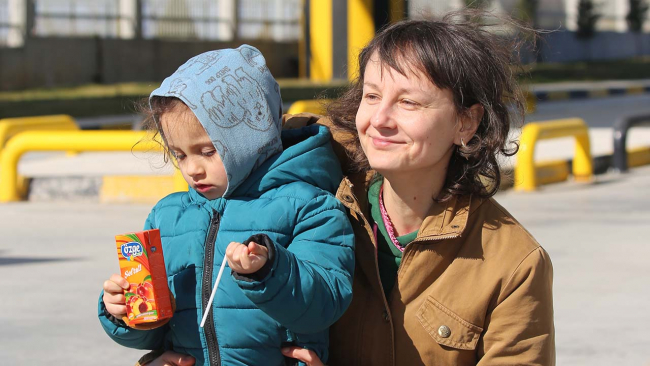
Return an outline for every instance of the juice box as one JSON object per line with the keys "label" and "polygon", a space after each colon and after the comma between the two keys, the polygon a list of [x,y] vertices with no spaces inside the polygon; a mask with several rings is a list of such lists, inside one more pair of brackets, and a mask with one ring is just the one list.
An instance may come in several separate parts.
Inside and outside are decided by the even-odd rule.
{"label": "juice box", "polygon": [[169,318],[173,315],[161,242],[159,229],[124,234],[115,236],[117,250],[121,274],[130,284],[130,288],[125,291],[127,315],[123,320],[129,325],[153,322]]}

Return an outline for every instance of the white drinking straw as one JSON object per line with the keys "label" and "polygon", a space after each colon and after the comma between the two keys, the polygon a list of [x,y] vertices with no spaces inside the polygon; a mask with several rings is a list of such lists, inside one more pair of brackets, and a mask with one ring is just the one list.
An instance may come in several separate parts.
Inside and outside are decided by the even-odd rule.
{"label": "white drinking straw", "polygon": [[205,312],[201,322],[200,327],[203,328],[208,315],[210,311],[213,300],[219,283],[226,263],[227,258],[224,254],[224,256],[215,284],[214,284],[210,298],[205,310],[204,309]]}

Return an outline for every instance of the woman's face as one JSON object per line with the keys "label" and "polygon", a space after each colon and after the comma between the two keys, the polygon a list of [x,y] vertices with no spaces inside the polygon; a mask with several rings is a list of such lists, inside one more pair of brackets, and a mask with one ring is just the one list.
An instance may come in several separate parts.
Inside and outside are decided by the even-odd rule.
{"label": "woman's face", "polygon": [[464,136],[462,132],[462,120],[458,118],[451,90],[442,90],[432,84],[426,76],[420,73],[409,73],[405,76],[394,70],[382,65],[375,53],[366,66],[364,76],[363,95],[356,117],[356,125],[362,147],[373,169],[384,175],[391,173],[421,173],[429,176],[437,174],[444,179],[447,166],[453,152],[454,144],[460,144],[460,138]]}

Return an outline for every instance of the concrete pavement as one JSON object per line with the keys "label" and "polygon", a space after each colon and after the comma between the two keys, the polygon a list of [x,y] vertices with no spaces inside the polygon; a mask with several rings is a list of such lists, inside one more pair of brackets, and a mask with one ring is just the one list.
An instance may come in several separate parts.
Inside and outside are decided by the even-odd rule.
{"label": "concrete pavement", "polygon": [[650,300],[650,267],[648,263],[650,252],[650,167],[634,168],[629,175],[607,174],[599,177],[597,184],[589,185],[566,183],[545,186],[538,192],[525,194],[509,191],[497,195],[497,199],[522,223],[549,253],[554,266],[554,296],[557,354],[558,365],[627,365],[650,366],[650,335],[646,330],[650,322],[648,307]]}
{"label": "concrete pavement", "polygon": [[[554,265],[554,300],[558,365],[584,366],[627,365],[650,366],[650,334],[646,331],[650,320],[650,290],[648,286],[650,249],[648,243],[650,215],[650,167],[641,167],[624,176],[609,174],[601,176],[596,184],[563,183],[546,186],[534,193],[503,192],[495,196],[536,238],[548,250]],[[115,234],[141,228],[151,206],[135,204],[123,205],[88,202],[21,202],[0,205],[0,328],[0,365],[70,365],[93,364],[112,366],[133,364],[143,351],[126,349],[114,344],[103,332],[96,318],[96,304],[103,280],[118,269],[113,240]]]}

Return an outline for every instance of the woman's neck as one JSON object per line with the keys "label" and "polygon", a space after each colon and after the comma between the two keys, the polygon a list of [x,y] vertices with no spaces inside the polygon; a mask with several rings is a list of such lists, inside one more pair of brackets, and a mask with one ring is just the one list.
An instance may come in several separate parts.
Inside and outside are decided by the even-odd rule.
{"label": "woman's neck", "polygon": [[418,230],[426,217],[431,207],[434,203],[434,198],[437,197],[444,184],[444,180],[438,179],[418,173],[410,174],[405,174],[402,172],[399,174],[384,176],[383,187],[383,199],[385,207],[398,236],[404,235]]}

